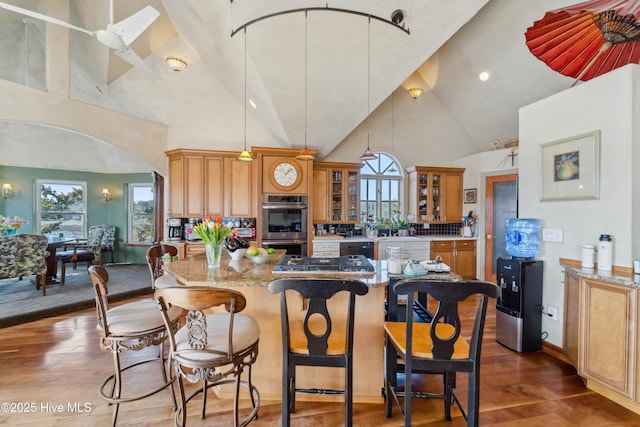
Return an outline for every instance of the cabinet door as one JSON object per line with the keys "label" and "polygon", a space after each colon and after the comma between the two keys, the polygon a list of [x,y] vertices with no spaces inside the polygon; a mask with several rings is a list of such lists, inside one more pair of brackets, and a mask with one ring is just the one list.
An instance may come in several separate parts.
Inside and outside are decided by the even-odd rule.
{"label": "cabinet door", "polygon": [[225,189],[225,204],[224,215],[230,217],[255,217],[254,199],[258,196],[253,181],[253,162],[240,161],[235,158],[225,158],[225,178],[226,182]]}
{"label": "cabinet door", "polygon": [[222,158],[214,158],[204,157],[204,179],[203,194],[205,210],[204,216],[223,216],[223,197],[224,193],[223,188],[223,163]]}
{"label": "cabinet door", "polygon": [[453,241],[432,241],[430,251],[430,259],[435,260],[437,256],[441,257],[443,262],[447,265],[456,273],[457,273],[454,269],[454,258],[453,258],[455,242]]}
{"label": "cabinet door", "polygon": [[565,270],[564,279],[564,307],[563,342],[563,350],[568,359],[572,362],[573,366],[577,368],[578,364],[579,311],[580,301],[579,290],[580,292],[580,278],[576,275],[570,273],[569,270]]}
{"label": "cabinet door", "polygon": [[476,242],[463,240],[455,242],[454,259],[454,266],[452,266],[454,272],[458,274],[465,279],[476,279]]}
{"label": "cabinet door", "polygon": [[329,213],[329,202],[328,195],[329,191],[328,187],[329,183],[329,170],[324,168],[314,168],[313,173],[313,190],[312,213],[312,223],[328,223],[330,218]]}
{"label": "cabinet door", "polygon": [[185,174],[185,180],[183,188],[185,200],[185,206],[184,213],[186,217],[201,217],[205,214],[203,197],[204,193],[204,158],[201,156],[184,156]]}
{"label": "cabinet door", "polygon": [[182,156],[178,156],[174,157],[170,157],[168,161],[169,183],[169,207],[168,212],[170,217],[184,217],[184,162]]}
{"label": "cabinet door", "polygon": [[343,176],[343,170],[339,170],[331,169],[330,198],[330,210],[331,216],[330,221],[333,223],[341,223],[345,222],[343,210],[344,191]]}
{"label": "cabinet door", "polygon": [[578,371],[580,375],[595,381],[628,397],[633,398],[635,386],[633,382],[635,371],[635,338],[632,331],[636,323],[637,306],[636,288],[614,285],[589,279],[583,278],[583,314],[581,318],[580,333],[580,357]]}
{"label": "cabinet door", "polygon": [[360,222],[359,207],[360,202],[359,191],[360,184],[359,181],[359,171],[345,170],[345,174],[347,178],[347,184],[345,190],[344,205],[346,222],[354,224]]}
{"label": "cabinet door", "polygon": [[460,222],[462,219],[462,174],[445,174],[443,176],[444,182],[443,186],[444,196],[441,202],[444,206],[442,220],[449,222]]}

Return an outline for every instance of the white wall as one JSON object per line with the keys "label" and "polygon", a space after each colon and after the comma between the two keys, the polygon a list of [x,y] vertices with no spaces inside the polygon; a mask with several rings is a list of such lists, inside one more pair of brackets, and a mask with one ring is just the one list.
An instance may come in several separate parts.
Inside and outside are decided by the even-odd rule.
{"label": "white wall", "polygon": [[[544,260],[543,305],[551,304],[560,307],[558,323],[543,317],[542,329],[548,333],[546,340],[557,346],[562,346],[562,328],[563,286],[561,282],[561,270],[558,262],[561,257],[580,260],[582,244],[596,244],[600,233],[612,234],[614,245],[613,264],[620,266],[631,266],[633,258],[639,255],[632,242],[638,238],[638,230],[631,227],[634,214],[632,201],[638,191],[632,184],[638,173],[633,171],[633,158],[639,155],[632,150],[634,131],[633,120],[638,114],[634,106],[640,98],[633,83],[640,78],[640,68],[634,64],[617,70],[522,108],[519,121],[520,161],[519,174],[519,217],[540,218],[542,228],[563,229],[563,243],[542,242],[538,258]],[[540,182],[541,178],[539,158],[541,144],[595,131],[601,130],[600,169],[600,196],[598,200],[556,201],[540,202]]]}

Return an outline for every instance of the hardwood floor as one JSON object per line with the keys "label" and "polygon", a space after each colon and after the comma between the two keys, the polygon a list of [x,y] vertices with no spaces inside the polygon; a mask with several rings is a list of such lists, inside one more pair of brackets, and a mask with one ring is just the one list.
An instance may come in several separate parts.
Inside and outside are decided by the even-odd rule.
{"label": "hardwood floor", "polygon": [[[110,353],[101,350],[95,332],[95,313],[92,309],[72,314],[33,322],[0,330],[0,400],[3,404],[0,425],[23,425],[72,426],[107,425],[111,423],[112,409],[98,396],[97,387],[110,372],[112,364]],[[489,309],[482,355],[480,421],[481,426],[640,426],[640,416],[588,390],[572,367],[544,353],[516,354],[495,342],[495,309]],[[173,426],[173,413],[168,390],[154,396],[121,406],[118,422],[119,426]],[[343,424],[343,403],[299,402],[291,420],[294,426],[338,426]],[[199,399],[189,406],[188,426],[229,426],[231,422],[231,401],[217,398],[211,392],[207,404],[207,419],[199,419]],[[414,400],[414,426],[464,426],[465,422],[456,410],[452,423],[443,419],[442,402],[438,400]],[[354,426],[399,426],[404,423],[396,406],[391,419],[385,418],[383,404],[354,404]],[[280,426],[280,403],[262,400],[258,419],[251,426]],[[135,368],[135,385],[124,382],[126,386],[143,387],[158,378],[158,364]],[[466,399],[466,378],[459,376],[457,393],[462,400]],[[149,354],[151,350],[126,354],[122,357],[128,362]],[[435,381],[415,377],[415,381],[429,388]],[[4,402],[10,402],[10,409],[17,411],[9,413]]]}

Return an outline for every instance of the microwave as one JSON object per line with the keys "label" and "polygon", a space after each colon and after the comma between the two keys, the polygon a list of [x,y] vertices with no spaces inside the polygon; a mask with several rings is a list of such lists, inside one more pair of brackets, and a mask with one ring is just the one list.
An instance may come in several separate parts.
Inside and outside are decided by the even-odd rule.
{"label": "microwave", "polygon": [[244,239],[255,239],[256,237],[256,229],[253,227],[249,227],[245,228],[236,228],[236,236]]}

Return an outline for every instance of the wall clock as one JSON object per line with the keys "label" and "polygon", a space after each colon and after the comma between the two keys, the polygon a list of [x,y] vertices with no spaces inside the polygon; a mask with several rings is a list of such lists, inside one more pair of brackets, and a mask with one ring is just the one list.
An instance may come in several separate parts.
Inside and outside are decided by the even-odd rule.
{"label": "wall clock", "polygon": [[294,161],[290,159],[282,159],[274,162],[271,168],[270,179],[273,185],[280,190],[291,190],[297,187],[300,183],[302,179],[302,171],[299,165]]}

